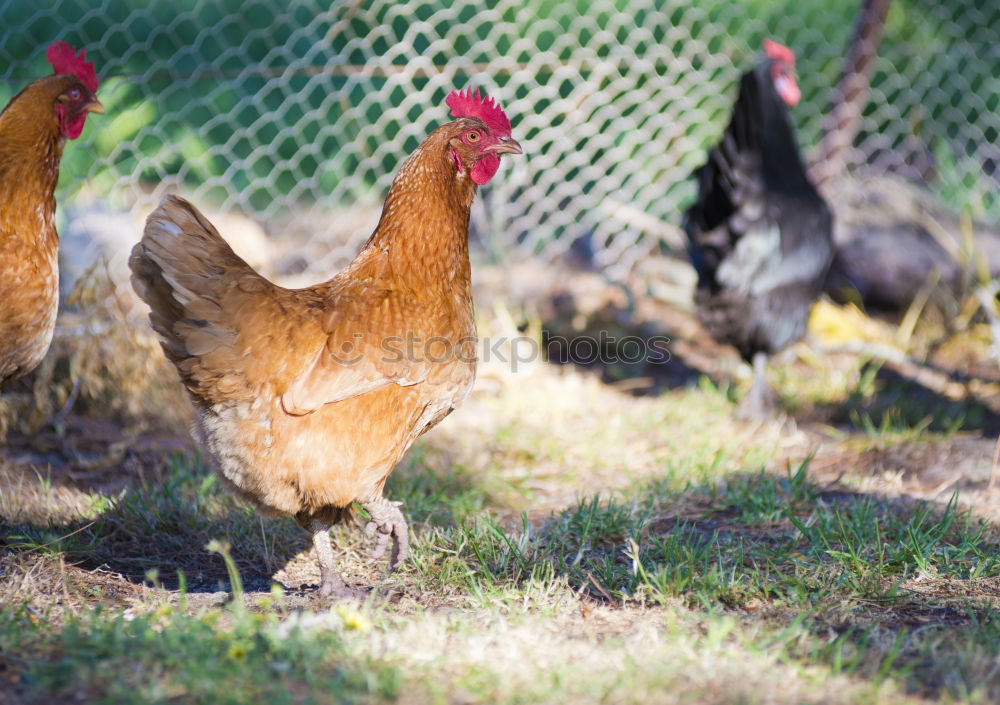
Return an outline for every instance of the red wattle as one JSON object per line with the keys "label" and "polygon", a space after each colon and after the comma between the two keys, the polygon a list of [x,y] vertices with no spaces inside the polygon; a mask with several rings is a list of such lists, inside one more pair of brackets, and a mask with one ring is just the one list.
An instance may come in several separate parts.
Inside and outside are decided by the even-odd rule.
{"label": "red wattle", "polygon": [[81,134],[85,124],[87,113],[83,112],[70,119],[67,115],[65,106],[60,104],[56,106],[56,110],[60,132],[67,140],[76,140]]}
{"label": "red wattle", "polygon": [[483,185],[489,182],[491,178],[495,175],[500,165],[500,157],[495,153],[491,152],[486,154],[475,163],[470,172],[470,176],[475,183],[479,185]]}

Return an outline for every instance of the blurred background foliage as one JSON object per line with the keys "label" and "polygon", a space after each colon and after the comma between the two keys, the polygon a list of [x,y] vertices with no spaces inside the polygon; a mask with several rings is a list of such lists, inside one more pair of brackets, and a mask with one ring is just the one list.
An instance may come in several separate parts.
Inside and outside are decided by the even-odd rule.
{"label": "blurred background foliage", "polygon": [[[344,2],[253,0],[102,1],[58,0],[39,3],[0,0],[0,18],[7,38],[0,50],[0,103],[49,70],[44,48],[56,39],[84,47],[97,68],[107,115],[89,121],[82,140],[66,151],[61,177],[61,204],[86,194],[125,208],[146,209],[167,191],[181,189],[211,208],[244,211],[265,222],[301,207],[325,212],[354,203],[378,204],[404,157],[447,115],[442,101],[451,89],[473,83],[500,97],[528,158],[510,166],[494,188],[503,213],[479,211],[474,221],[503,243],[532,255],[563,250],[580,237],[591,237],[599,264],[626,266],[676,230],[680,213],[695,191],[688,176],[726,125],[739,75],[758,60],[761,38],[772,37],[796,49],[803,102],[793,112],[805,156],[814,152],[857,15],[858,3],[845,0],[484,1]],[[952,208],[989,221],[998,221],[1000,58],[1000,6],[993,0],[896,0],[892,5],[851,167],[891,172],[927,187]]]}

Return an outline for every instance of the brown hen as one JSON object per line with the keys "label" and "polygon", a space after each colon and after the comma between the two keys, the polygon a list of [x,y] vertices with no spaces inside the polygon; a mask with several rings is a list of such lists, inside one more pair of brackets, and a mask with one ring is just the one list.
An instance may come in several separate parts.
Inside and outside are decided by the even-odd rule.
{"label": "brown hen", "polygon": [[151,307],[150,321],[197,408],[193,433],[230,489],[268,514],[290,514],[312,534],[321,572],[320,595],[350,596],[358,594],[346,586],[335,568],[328,529],[359,503],[372,518],[365,530],[376,537],[375,558],[381,557],[392,537],[392,568],[408,557],[407,526],[398,504],[382,498],[383,487],[395,464],[415,439],[447,416],[466,396],[474,381],[476,358],[468,240],[469,211],[478,185],[488,182],[499,166],[499,154],[522,152],[510,135],[510,123],[497,105],[477,93],[452,93],[447,102],[457,120],[437,128],[402,166],[389,191],[378,227],[352,263],[328,282],[301,289],[286,289],[267,281],[237,256],[200,212],[182,198],[168,197],[150,217],[130,259],[133,287]]}
{"label": "brown hen", "polygon": [[0,114],[0,385],[23,375],[35,368],[44,357],[52,340],[58,306],[57,232],[55,225],[55,187],[58,180],[60,162],[65,142],[80,136],[88,113],[103,113],[103,108],[95,94],[98,84],[92,63],[84,62],[85,52],[76,55],[67,43],[52,45],[46,54],[56,74],[34,81],[12,99]]}

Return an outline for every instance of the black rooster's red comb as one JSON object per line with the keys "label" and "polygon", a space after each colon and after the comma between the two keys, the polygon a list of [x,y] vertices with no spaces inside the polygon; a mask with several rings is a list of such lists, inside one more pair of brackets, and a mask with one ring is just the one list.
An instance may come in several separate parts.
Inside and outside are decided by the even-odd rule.
{"label": "black rooster's red comb", "polygon": [[58,42],[47,48],[46,57],[52,66],[56,74],[75,76],[92,92],[96,92],[98,87],[98,79],[92,62],[85,61],[85,50],[80,50],[79,55],[75,54],[75,49],[66,42]]}
{"label": "black rooster's red comb", "polygon": [[790,65],[794,66],[796,62],[796,58],[793,50],[786,46],[769,39],[765,38],[762,43],[764,51],[770,58],[784,62]]}
{"label": "black rooster's red comb", "polygon": [[451,108],[450,116],[458,118],[475,118],[484,122],[491,131],[499,136],[509,136],[511,129],[510,121],[498,104],[484,93],[481,99],[479,88],[473,93],[471,88],[466,88],[465,91],[453,91],[446,100],[446,104]]}

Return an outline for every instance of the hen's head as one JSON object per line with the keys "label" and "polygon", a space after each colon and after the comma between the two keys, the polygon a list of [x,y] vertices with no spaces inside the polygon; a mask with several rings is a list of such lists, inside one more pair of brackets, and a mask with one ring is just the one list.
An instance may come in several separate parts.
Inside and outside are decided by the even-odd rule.
{"label": "hen's head", "polygon": [[53,44],[47,49],[46,56],[54,70],[54,76],[44,79],[54,97],[54,108],[58,123],[60,134],[67,139],[72,140],[78,138],[82,132],[87,116],[90,112],[103,113],[104,109],[96,96],[98,81],[93,63],[85,61],[85,51],[81,50],[78,56],[67,42]]}
{"label": "hen's head", "polygon": [[764,50],[771,60],[771,74],[777,93],[788,106],[793,107],[798,103],[801,97],[801,92],[796,81],[795,66],[796,58],[794,52],[788,47],[768,39],[763,39],[763,46]]}
{"label": "hen's head", "polygon": [[481,99],[479,90],[466,89],[465,91],[455,91],[448,96],[446,103],[451,109],[450,115],[459,119],[454,122],[455,134],[449,140],[450,154],[459,174],[468,173],[473,182],[482,185],[490,181],[500,167],[500,154],[522,154],[521,146],[511,137],[511,122],[496,102],[483,93]]}

